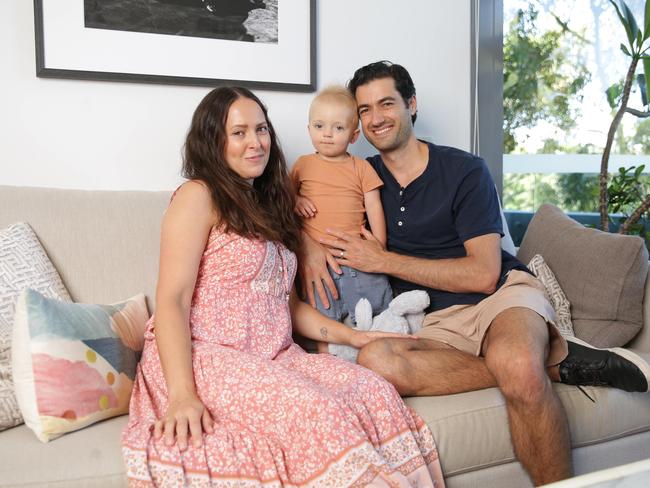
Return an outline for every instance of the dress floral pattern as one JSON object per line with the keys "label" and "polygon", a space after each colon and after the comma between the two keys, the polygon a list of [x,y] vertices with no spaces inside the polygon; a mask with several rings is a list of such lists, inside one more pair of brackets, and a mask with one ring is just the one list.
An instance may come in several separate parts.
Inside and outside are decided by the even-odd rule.
{"label": "dress floral pattern", "polygon": [[432,434],[415,412],[405,405],[393,386],[369,370],[324,354],[308,354],[292,341],[288,301],[296,269],[296,257],[282,245],[266,241],[248,239],[213,228],[201,261],[190,312],[193,371],[198,394],[215,421],[214,433],[204,433],[203,444],[199,449],[191,445],[183,452],[154,439],[152,430],[155,420],[163,415],[167,407],[166,386],[154,338],[155,318],[150,319],[145,336],[145,346],[137,373],[130,406],[130,420],[122,435],[123,453],[130,486],[254,487],[307,486],[336,488],[350,486],[445,486]]}

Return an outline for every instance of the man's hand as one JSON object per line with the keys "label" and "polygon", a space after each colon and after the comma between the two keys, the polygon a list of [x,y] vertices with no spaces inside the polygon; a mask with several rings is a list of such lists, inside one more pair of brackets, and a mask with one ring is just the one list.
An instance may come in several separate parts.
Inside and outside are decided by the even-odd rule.
{"label": "man's hand", "polygon": [[341,269],[329,250],[315,241],[303,232],[303,238],[298,261],[301,286],[301,295],[303,298],[307,297],[312,307],[316,307],[314,288],[318,294],[323,305],[328,309],[330,305],[324,286],[328,288],[335,299],[338,299],[338,293],[335,285],[329,273],[327,266],[328,264],[337,274],[341,274]]}
{"label": "man's hand", "polygon": [[332,239],[321,239],[322,243],[332,248],[339,249],[339,252],[333,251],[333,255],[339,265],[345,265],[364,272],[375,273],[385,273],[385,264],[389,253],[385,249],[383,246],[365,227],[361,226],[361,237],[348,234],[344,232],[327,229],[328,233],[338,238],[338,240]]}
{"label": "man's hand", "polygon": [[316,207],[310,199],[298,195],[296,198],[296,204],[294,210],[296,214],[305,218],[310,218],[314,217],[317,211]]}

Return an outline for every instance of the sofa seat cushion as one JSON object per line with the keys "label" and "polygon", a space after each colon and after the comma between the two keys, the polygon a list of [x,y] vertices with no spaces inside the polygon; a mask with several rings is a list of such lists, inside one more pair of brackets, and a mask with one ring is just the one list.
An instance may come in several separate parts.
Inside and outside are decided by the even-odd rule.
{"label": "sofa seat cushion", "polygon": [[[24,424],[0,433],[0,487],[42,486],[79,487],[126,487],[125,471],[121,455],[120,435],[129,417],[121,416],[66,435],[47,444],[40,443]],[[405,399],[422,417],[433,431],[437,444],[445,476],[451,476],[512,462],[514,458],[507,426],[507,417],[503,398],[496,388],[438,397],[414,397]],[[575,387],[555,385],[569,418],[573,447],[583,447],[641,432],[650,431],[650,395],[603,388],[584,388],[596,401],[595,405]]]}
{"label": "sofa seat cushion", "polygon": [[535,254],[540,254],[553,272],[558,282],[571,304],[571,314],[575,336],[597,347],[613,347],[626,345],[643,327],[642,303],[645,283],[648,272],[648,252],[644,240],[637,236],[613,234],[585,227],[567,216],[559,208],[545,203],[537,211],[529,225],[518,253],[518,259],[527,264]]}
{"label": "sofa seat cushion", "polygon": [[[432,430],[436,441],[444,475],[450,476],[511,462],[515,459],[510,439],[505,402],[497,388],[437,397],[412,397],[404,400],[417,411]],[[585,446],[619,438],[638,432],[650,431],[650,393],[628,393],[617,389],[589,387],[583,388],[596,402],[592,403],[577,387],[555,384],[555,388],[565,408],[569,421],[573,448]],[[645,354],[646,359],[650,359],[650,354]]]}
{"label": "sofa seat cushion", "polygon": [[64,488],[127,487],[125,470],[122,459],[120,442],[121,432],[129,419],[126,415],[100,422],[92,426],[69,434],[46,444],[40,442],[29,429],[24,425],[0,432],[0,487],[24,487],[47,486]]}

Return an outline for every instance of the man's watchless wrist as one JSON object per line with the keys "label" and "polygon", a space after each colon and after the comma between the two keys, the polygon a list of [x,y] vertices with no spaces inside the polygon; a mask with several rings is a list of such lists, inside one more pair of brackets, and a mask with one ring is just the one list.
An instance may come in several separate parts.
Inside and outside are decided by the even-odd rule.
{"label": "man's watchless wrist", "polygon": [[398,255],[385,249],[384,248],[382,258],[380,264],[380,268],[375,272],[393,276],[396,272],[396,259]]}

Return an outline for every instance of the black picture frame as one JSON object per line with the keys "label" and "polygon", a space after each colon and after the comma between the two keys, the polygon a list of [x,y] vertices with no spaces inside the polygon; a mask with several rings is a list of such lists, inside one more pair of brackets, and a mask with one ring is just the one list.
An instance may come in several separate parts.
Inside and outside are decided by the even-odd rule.
{"label": "black picture frame", "polygon": [[[49,65],[45,55],[47,39],[45,33],[46,21],[44,17],[43,0],[34,0],[36,76],[40,78],[52,78],[120,82],[211,87],[227,85],[238,85],[252,89],[297,92],[312,92],[316,90],[316,0],[307,0],[309,21],[308,38],[304,40],[309,43],[308,50],[309,63],[301,72],[308,80],[298,82],[270,81],[262,79],[246,79],[232,78],[222,75],[218,77],[192,76],[174,76],[152,73],[140,73],[77,69],[70,69],[66,67]],[[224,42],[217,39],[204,39],[206,43],[213,43]],[[255,44],[253,43],[241,42],[229,44],[229,50],[235,44]],[[161,36],[167,38],[180,36]],[[59,4],[59,9],[64,6]]]}

